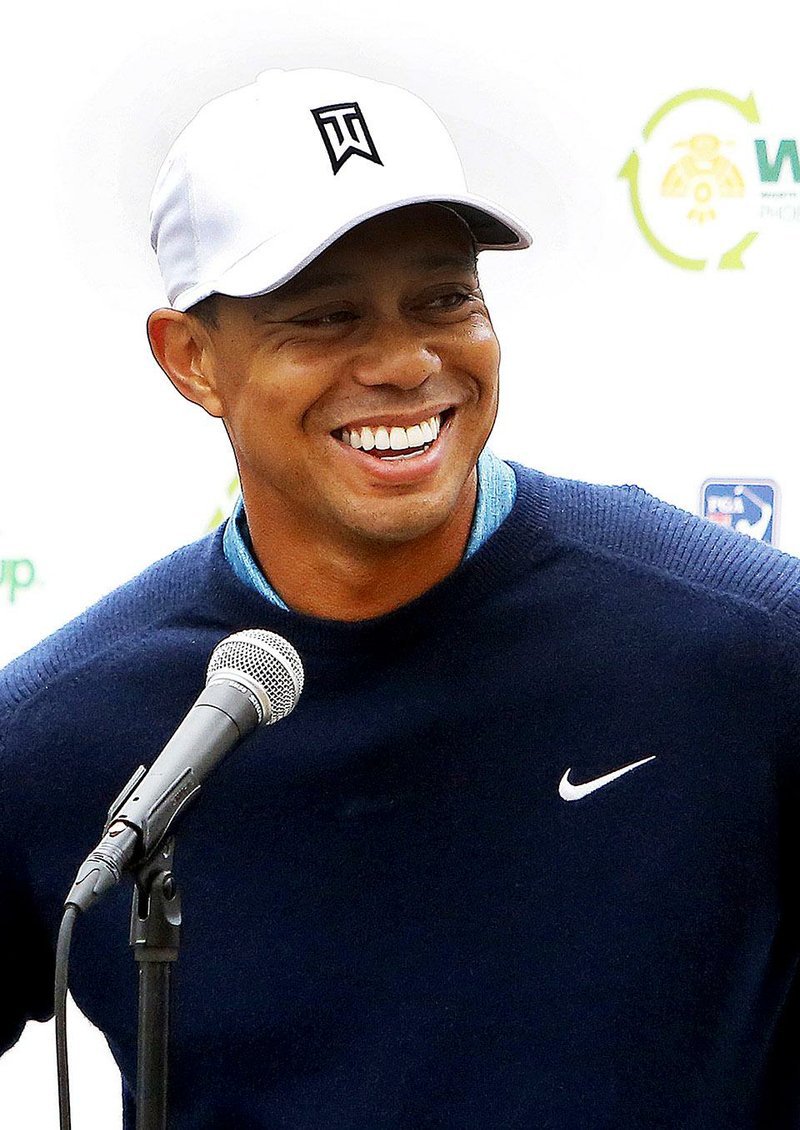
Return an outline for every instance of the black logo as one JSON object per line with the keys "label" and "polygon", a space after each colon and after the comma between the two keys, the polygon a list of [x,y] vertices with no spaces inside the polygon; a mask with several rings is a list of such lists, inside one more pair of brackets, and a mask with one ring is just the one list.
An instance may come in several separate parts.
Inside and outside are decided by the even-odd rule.
{"label": "black logo", "polygon": [[325,106],[311,110],[321,134],[335,175],[347,160],[354,155],[363,157],[378,164],[382,164],[359,106],[356,102]]}

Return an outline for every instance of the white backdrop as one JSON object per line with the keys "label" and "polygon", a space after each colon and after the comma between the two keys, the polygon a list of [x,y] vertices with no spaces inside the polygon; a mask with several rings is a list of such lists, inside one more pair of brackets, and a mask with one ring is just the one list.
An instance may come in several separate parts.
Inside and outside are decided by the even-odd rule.
{"label": "white backdrop", "polygon": [[[654,8],[629,0],[520,5],[512,0],[435,6],[428,0],[404,0],[394,11],[360,0],[275,2],[192,0],[145,0],[123,7],[86,0],[79,5],[16,5],[0,46],[3,157],[3,393],[0,417],[0,662],[10,658],[156,558],[202,534],[226,498],[234,468],[220,427],[177,397],[150,357],[144,330],[146,315],[164,299],[147,237],[147,201],[155,172],[174,134],[204,101],[272,66],[336,66],[406,85],[435,106],[457,140],[472,188],[521,215],[535,235],[531,252],[483,255],[480,274],[504,350],[501,410],[492,445],[497,453],[558,474],[606,482],[635,482],[674,504],[696,511],[701,483],[711,477],[773,478],[782,486],[781,548],[800,554],[800,477],[797,466],[798,379],[795,315],[800,206],[789,154],[775,182],[758,162],[757,138],[773,164],[781,141],[800,136],[797,0],[775,0],[759,9],[729,0],[678,0]],[[29,1025],[19,1045],[0,1062],[0,1112],[13,1127],[56,1127],[52,1026]],[[119,1126],[118,1080],[102,1039],[79,1016],[71,1028],[76,1130]],[[706,174],[714,200],[662,189],[670,169]],[[717,267],[723,255],[755,232],[741,253],[742,268]],[[660,107],[668,108],[645,139],[642,130]],[[708,92],[669,106],[675,96],[697,90]],[[634,151],[640,167],[635,185],[629,160]],[[678,258],[707,264],[690,270]]]}

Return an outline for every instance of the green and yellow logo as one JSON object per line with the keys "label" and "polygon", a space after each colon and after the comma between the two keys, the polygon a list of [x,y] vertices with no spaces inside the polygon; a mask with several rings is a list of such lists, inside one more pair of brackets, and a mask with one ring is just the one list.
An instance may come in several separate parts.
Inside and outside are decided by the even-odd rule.
{"label": "green and yellow logo", "polygon": [[753,93],[742,99],[721,89],[699,88],[683,92],[661,105],[642,127],[642,145],[632,151],[618,175],[627,182],[631,208],[638,228],[651,248],[664,260],[687,271],[744,269],[744,254],[759,236],[764,220],[800,220],[800,164],[796,140],[785,138],[777,142],[766,139]]}
{"label": "green and yellow logo", "polygon": [[661,191],[663,196],[686,199],[691,205],[686,213],[688,219],[701,223],[718,218],[718,201],[724,198],[741,197],[746,193],[741,171],[722,152],[723,142],[712,134],[698,134],[688,140],[676,143],[676,147],[687,151],[668,170],[662,183]]}

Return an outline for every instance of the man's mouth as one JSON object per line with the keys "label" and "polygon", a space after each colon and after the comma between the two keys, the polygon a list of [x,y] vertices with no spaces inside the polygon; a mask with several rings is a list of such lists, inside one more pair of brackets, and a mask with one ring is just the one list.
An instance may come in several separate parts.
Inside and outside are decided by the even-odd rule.
{"label": "man's mouth", "polygon": [[436,442],[442,428],[453,415],[453,408],[442,412],[413,424],[404,426],[390,423],[378,423],[338,429],[332,433],[335,439],[357,450],[362,450],[384,461],[404,460],[411,459],[424,453]]}

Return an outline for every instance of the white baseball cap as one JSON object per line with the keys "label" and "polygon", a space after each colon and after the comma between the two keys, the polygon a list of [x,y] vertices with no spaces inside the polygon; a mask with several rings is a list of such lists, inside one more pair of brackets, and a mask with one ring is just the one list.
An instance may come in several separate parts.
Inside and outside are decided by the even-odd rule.
{"label": "white baseball cap", "polygon": [[255,82],[216,98],[202,108],[174,142],[158,174],[151,201],[151,238],[171,305],[182,312],[214,292],[241,298],[270,292],[289,280],[339,237],[368,218],[412,203],[444,203],[462,216],[472,231],[478,250],[526,248],[531,237],[515,217],[468,191],[460,160],[445,126],[427,104],[403,88],[343,72],[317,69],[277,70],[264,71]]}

